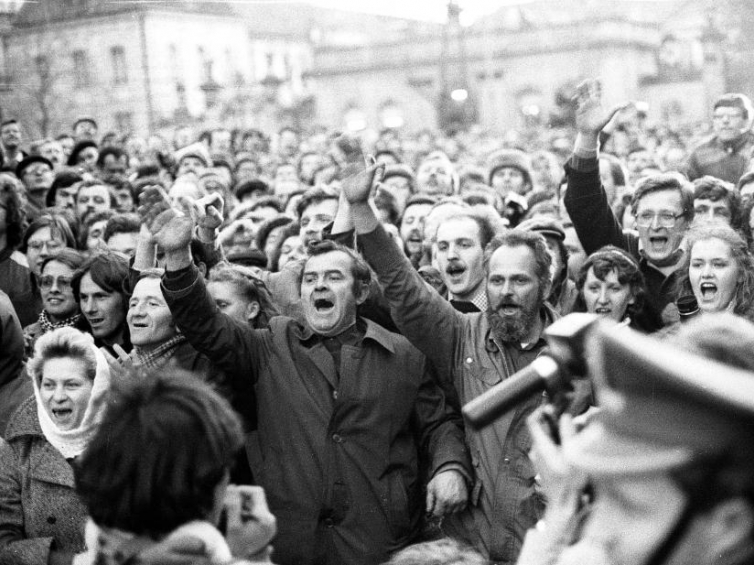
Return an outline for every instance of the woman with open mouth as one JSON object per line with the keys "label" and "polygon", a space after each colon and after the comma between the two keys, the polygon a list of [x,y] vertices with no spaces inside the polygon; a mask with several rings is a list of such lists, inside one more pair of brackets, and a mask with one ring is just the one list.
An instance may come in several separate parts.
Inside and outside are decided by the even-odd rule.
{"label": "woman with open mouth", "polygon": [[87,513],[75,490],[73,464],[87,446],[103,416],[110,379],[109,369],[104,356],[95,346],[91,336],[68,326],[45,333],[37,342],[33,358],[28,363],[27,372],[32,381],[34,392],[13,415],[6,430],[6,442],[0,442],[0,563],[13,563],[19,565],[34,565],[52,563],[70,563],[73,555],[85,549],[84,533]]}
{"label": "woman with open mouth", "polygon": [[715,224],[694,226],[687,235],[688,246],[687,263],[684,269],[681,284],[692,292],[696,299],[700,313],[728,311],[754,321],[754,261],[742,236],[727,226]]}
{"label": "woman with open mouth", "polygon": [[631,316],[641,309],[645,292],[645,282],[638,265],[630,254],[614,246],[607,246],[590,255],[581,267],[577,281],[578,292],[586,307],[586,311],[627,326],[631,324]]}

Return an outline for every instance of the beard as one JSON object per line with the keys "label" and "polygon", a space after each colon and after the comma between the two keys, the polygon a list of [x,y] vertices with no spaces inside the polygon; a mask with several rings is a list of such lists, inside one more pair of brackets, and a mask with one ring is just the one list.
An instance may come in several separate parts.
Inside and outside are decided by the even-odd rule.
{"label": "beard", "polygon": [[539,311],[543,303],[542,296],[538,298],[519,305],[516,313],[511,315],[501,313],[502,307],[506,305],[506,301],[501,301],[494,307],[490,305],[487,311],[487,318],[494,336],[504,342],[521,342],[530,332],[537,320],[539,315]]}

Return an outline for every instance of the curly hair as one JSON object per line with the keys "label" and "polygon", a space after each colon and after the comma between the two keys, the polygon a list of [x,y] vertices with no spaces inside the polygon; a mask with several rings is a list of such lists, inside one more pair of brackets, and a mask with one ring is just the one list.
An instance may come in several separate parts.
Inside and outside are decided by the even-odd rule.
{"label": "curly hair", "polygon": [[628,284],[635,303],[629,305],[627,309],[628,314],[632,317],[641,310],[645,295],[645,281],[638,264],[630,254],[615,246],[610,245],[602,248],[588,256],[580,269],[576,282],[577,289],[582,296],[588,272],[592,267],[595,276],[603,282],[610,272],[616,273],[619,284],[624,285]]}
{"label": "curly hair", "polygon": [[713,239],[719,240],[728,245],[732,256],[739,270],[739,278],[732,301],[733,307],[733,313],[754,321],[754,258],[748,249],[746,242],[740,234],[728,226],[718,224],[693,226],[687,234],[688,249],[676,288],[678,296],[693,293],[689,278],[689,270],[692,252],[695,244]]}
{"label": "curly hair", "polygon": [[71,327],[64,327],[45,333],[34,343],[34,356],[28,361],[27,368],[28,373],[40,384],[45,363],[53,358],[73,358],[82,360],[85,365],[87,378],[93,381],[96,374],[97,362],[93,347],[93,338],[88,334]]}

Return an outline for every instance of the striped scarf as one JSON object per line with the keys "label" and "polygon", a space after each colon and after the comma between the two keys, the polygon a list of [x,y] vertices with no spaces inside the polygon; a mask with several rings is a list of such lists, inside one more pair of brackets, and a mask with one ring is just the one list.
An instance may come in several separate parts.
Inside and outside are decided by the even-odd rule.
{"label": "striped scarf", "polygon": [[179,334],[171,338],[152,350],[147,352],[136,346],[131,354],[135,366],[147,369],[154,369],[159,368],[166,364],[173,355],[178,347],[183,344],[186,340],[185,336]]}

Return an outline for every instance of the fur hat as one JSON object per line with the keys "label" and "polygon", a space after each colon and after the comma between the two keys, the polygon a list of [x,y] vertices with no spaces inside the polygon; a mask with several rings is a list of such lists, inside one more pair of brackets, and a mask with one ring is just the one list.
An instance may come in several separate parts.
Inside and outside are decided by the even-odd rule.
{"label": "fur hat", "polygon": [[200,142],[197,142],[182,148],[175,152],[175,162],[180,165],[180,162],[185,158],[189,156],[197,158],[203,162],[206,167],[211,167],[213,163],[208,150],[204,144]]}
{"label": "fur hat", "polygon": [[493,177],[496,171],[504,167],[512,167],[520,170],[523,174],[527,183],[532,187],[531,161],[529,156],[521,150],[515,149],[503,149],[492,154],[488,159],[487,163],[488,171],[488,181],[491,187]]}

